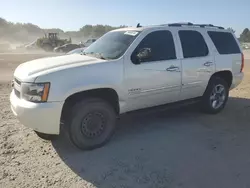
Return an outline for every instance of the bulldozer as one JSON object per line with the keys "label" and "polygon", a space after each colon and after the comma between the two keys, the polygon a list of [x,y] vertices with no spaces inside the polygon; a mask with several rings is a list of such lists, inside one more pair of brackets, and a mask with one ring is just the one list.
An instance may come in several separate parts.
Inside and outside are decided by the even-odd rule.
{"label": "bulldozer", "polygon": [[72,43],[71,38],[67,39],[61,39],[58,37],[58,33],[47,33],[49,34],[45,34],[45,36],[41,38],[37,39],[36,46],[48,52],[51,51],[56,47],[61,46],[65,44]]}

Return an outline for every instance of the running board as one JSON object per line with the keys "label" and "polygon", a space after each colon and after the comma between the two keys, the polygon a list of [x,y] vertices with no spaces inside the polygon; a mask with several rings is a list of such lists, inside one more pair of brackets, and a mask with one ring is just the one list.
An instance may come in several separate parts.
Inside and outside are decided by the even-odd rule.
{"label": "running board", "polygon": [[185,100],[180,101],[166,104],[158,106],[146,108],[132,111],[128,112],[125,113],[120,115],[121,116],[133,114],[138,114],[152,113],[164,111],[172,109],[181,108],[179,107],[195,104],[201,101],[201,97],[197,97],[199,98],[196,98]]}

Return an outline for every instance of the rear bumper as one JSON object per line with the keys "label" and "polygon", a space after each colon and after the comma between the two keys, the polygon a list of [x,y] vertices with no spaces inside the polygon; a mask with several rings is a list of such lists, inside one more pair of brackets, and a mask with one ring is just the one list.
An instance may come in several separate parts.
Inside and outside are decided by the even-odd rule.
{"label": "rear bumper", "polygon": [[237,73],[239,74],[234,74],[233,77],[232,84],[230,88],[230,90],[231,90],[237,87],[242,81],[244,77],[244,73]]}
{"label": "rear bumper", "polygon": [[10,97],[11,107],[11,109],[14,114],[22,124],[38,132],[49,134],[59,134],[60,130],[60,124],[61,112],[63,104],[63,102],[41,103],[34,103],[19,99],[14,93],[12,90]]}

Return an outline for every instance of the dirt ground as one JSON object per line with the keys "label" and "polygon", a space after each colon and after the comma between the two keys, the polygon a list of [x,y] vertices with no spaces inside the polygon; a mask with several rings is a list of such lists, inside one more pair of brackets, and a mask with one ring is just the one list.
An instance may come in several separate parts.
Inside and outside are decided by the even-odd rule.
{"label": "dirt ground", "polygon": [[12,73],[18,64],[27,60],[45,56],[45,54],[0,54],[0,149],[0,187],[7,188],[16,187],[20,188],[37,187],[74,187],[137,188],[175,188],[179,187],[188,188],[245,188],[250,187],[250,106],[250,53],[246,52],[245,78],[239,87],[231,91],[228,103],[224,111],[217,115],[206,115],[199,112],[195,107],[191,106],[180,109],[174,109],[152,114],[137,114],[123,117],[119,121],[117,131],[112,140],[102,148],[93,151],[85,152],[78,150],[69,142],[67,137],[63,134],[56,140],[51,143],[40,139],[34,134],[32,130],[21,125],[11,112],[9,101],[10,87],[9,83],[12,77]]}

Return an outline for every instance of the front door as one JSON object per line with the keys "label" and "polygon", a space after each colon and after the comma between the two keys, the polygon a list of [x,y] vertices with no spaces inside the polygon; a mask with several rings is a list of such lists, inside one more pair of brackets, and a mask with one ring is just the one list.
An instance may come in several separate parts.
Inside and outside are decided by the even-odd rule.
{"label": "front door", "polygon": [[181,62],[176,58],[175,44],[173,36],[170,30],[159,30],[157,31],[153,31],[149,33],[142,33],[142,36],[138,37],[139,43],[136,47],[126,54],[124,58],[125,66],[125,81],[126,89],[128,93],[128,100],[127,107],[129,110],[133,110],[164,104],[171,102],[177,101],[179,97],[181,86]]}

